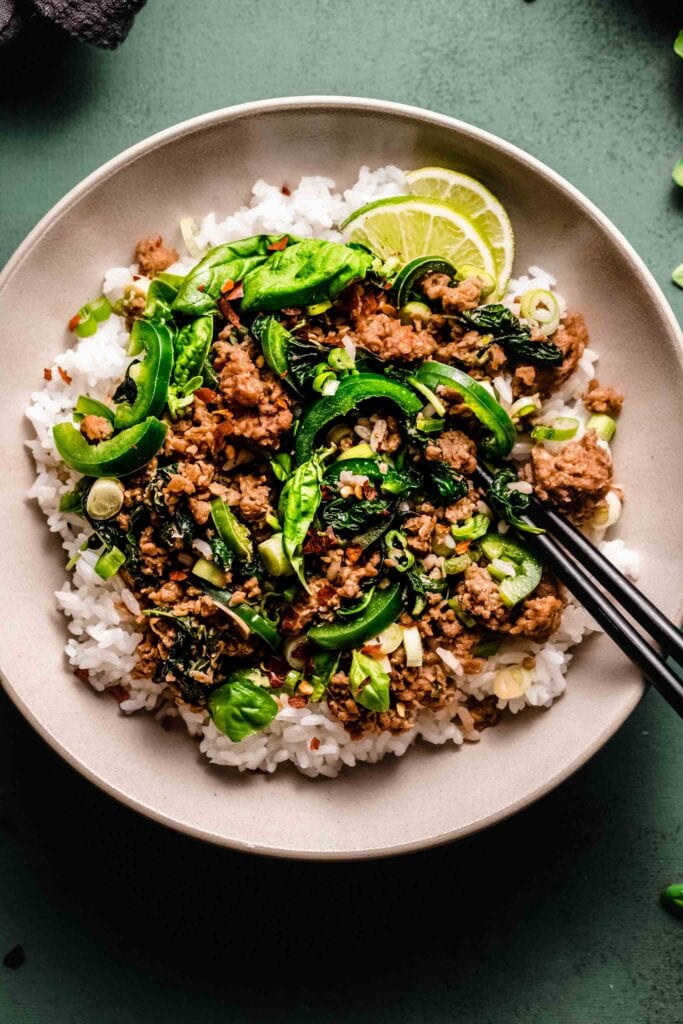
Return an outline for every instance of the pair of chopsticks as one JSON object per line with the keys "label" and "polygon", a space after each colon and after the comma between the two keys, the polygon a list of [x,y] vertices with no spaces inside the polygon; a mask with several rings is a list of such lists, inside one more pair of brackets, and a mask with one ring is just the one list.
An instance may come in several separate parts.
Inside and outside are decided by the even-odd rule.
{"label": "pair of chopsticks", "polygon": [[[520,534],[524,544],[552,569],[557,577],[574,595],[587,611],[676,711],[683,717],[683,682],[666,663],[667,657],[683,667],[683,633],[565,517],[531,497],[532,516],[521,517],[527,522],[544,530],[543,534]],[[492,483],[492,475],[481,464],[475,472],[474,482],[487,490]],[[633,617],[638,626],[661,647],[661,653],[652,647],[624,613]]]}

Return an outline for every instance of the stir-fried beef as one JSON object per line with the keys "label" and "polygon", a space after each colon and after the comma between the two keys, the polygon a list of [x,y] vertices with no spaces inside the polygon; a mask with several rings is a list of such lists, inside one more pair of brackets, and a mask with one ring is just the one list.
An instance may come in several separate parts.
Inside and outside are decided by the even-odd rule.
{"label": "stir-fried beef", "polygon": [[178,261],[179,255],[175,249],[166,247],[161,236],[152,236],[140,240],[136,245],[135,258],[141,274],[150,277],[167,270],[169,266]]}

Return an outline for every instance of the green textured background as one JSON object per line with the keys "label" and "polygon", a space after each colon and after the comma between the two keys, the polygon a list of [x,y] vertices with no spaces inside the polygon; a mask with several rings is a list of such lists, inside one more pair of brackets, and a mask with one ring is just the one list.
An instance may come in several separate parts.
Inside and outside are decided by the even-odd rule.
{"label": "green textured background", "polygon": [[[249,1021],[462,1021],[471,1024],[680,1024],[683,989],[683,928],[656,905],[661,886],[683,875],[681,725],[651,693],[620,733],[584,770],[535,807],[482,835],[442,849],[391,861],[333,866],[270,862],[213,849],[165,831],[120,807],[72,772],[36,738],[3,695],[0,701],[0,956],[19,942],[26,950],[26,963],[16,972],[0,965],[1,1024],[104,1024]],[[683,260],[683,203],[670,182],[670,168],[683,151],[683,64],[671,50],[677,20],[665,8],[628,0],[393,0],[252,0],[150,0],[122,49],[109,54],[84,47],[36,20],[17,44],[0,51],[0,263],[53,202],[91,170],[128,145],[183,118],[231,103],[279,95],[314,93],[366,95],[417,104],[463,118],[519,144],[566,176],[611,216],[651,267],[679,315],[683,315],[683,294],[669,283],[670,269]]]}

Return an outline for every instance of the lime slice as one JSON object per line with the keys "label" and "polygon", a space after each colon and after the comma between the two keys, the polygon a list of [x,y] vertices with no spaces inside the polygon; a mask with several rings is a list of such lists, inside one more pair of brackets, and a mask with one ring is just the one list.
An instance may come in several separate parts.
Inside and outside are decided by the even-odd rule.
{"label": "lime slice", "polygon": [[514,255],[514,235],[508,215],[499,200],[477,180],[459,172],[445,168],[427,167],[405,173],[412,193],[417,195],[436,199],[447,203],[470,220],[491,247],[495,262],[498,287],[488,301],[494,301],[504,295],[511,274]]}
{"label": "lime slice", "polygon": [[383,260],[397,259],[404,265],[417,257],[426,255],[442,257],[455,266],[466,264],[477,266],[496,278],[495,262],[490,247],[469,219],[449,205],[434,199],[400,196],[375,200],[356,211],[341,224],[350,241],[361,243]]}

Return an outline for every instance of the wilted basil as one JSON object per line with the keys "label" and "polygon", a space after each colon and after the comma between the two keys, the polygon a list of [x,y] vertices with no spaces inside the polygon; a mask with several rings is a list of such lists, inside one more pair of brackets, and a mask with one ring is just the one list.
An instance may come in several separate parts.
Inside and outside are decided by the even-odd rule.
{"label": "wilted basil", "polygon": [[234,742],[239,742],[247,736],[265,728],[277,714],[279,706],[277,702],[268,690],[253,680],[266,678],[255,669],[242,669],[233,673],[227,682],[211,693],[208,702],[209,713],[216,728],[225,734]]}
{"label": "wilted basil", "polygon": [[482,355],[491,344],[497,343],[503,348],[508,358],[512,361],[542,364],[557,364],[563,361],[564,355],[561,349],[553,343],[532,341],[530,330],[508,308],[501,304],[490,304],[479,307],[470,313],[464,312],[459,315],[465,324],[483,334],[492,334],[492,340],[479,351]]}
{"label": "wilted basil", "polygon": [[309,306],[334,298],[352,281],[364,278],[372,265],[373,257],[363,249],[317,239],[306,239],[273,254],[268,260],[248,274],[244,280],[243,310],[271,311],[289,307]]}
{"label": "wilted basil", "polygon": [[349,684],[352,695],[356,701],[368,710],[381,713],[388,711],[390,704],[390,676],[378,661],[359,652],[354,650],[349,675]]}

